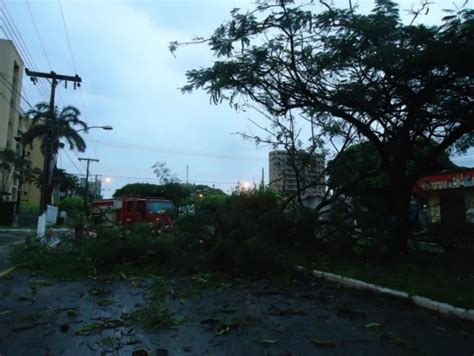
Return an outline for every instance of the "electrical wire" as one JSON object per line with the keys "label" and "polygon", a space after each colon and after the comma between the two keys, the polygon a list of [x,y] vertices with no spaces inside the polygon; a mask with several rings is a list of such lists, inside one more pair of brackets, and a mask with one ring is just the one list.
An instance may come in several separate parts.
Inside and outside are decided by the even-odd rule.
{"label": "electrical wire", "polygon": [[[36,22],[30,5],[29,0],[25,0],[28,10],[31,19],[35,29],[36,34],[40,43],[43,53],[48,64],[49,70],[52,71],[52,65],[45,47],[44,42],[41,35]],[[64,106],[64,102],[62,99],[62,97],[59,92],[57,94],[62,106]],[[48,81],[51,86],[51,83],[48,79]]]}
{"label": "electrical wire", "polygon": [[63,152],[67,155],[66,156],[73,165],[77,170],[77,171],[82,172],[82,170],[80,169],[69,155],[67,151],[67,150],[62,149],[64,150],[61,151]]}
{"label": "electrical wire", "polygon": [[[22,35],[9,11],[7,6],[4,0],[0,0],[4,8],[0,8],[3,15],[3,22],[11,29],[10,36],[6,35],[4,28],[3,31],[6,36],[10,38],[18,47],[18,51],[22,52],[21,54],[28,66],[34,70],[38,70],[35,62]],[[39,83],[37,88],[41,93],[44,98],[48,98],[48,89],[46,88],[44,83]],[[49,62],[49,58],[47,58],[48,64]]]}
{"label": "electrical wire", "polygon": [[[160,179],[156,177],[142,177],[130,176],[110,175],[102,173],[100,173],[96,175],[98,175],[106,177],[122,179],[146,180],[153,181],[160,181]],[[199,180],[190,180],[188,181],[192,183],[211,184],[236,185],[238,183],[236,182],[227,182],[219,181]]]}
{"label": "electrical wire", "polygon": [[2,73],[0,73],[0,80],[7,88],[9,90],[13,92],[21,98],[19,99],[23,99],[24,102],[31,108],[33,108],[33,106],[18,90],[14,88],[12,84],[5,79],[5,75]]}
{"label": "electrical wire", "polygon": [[[69,33],[66,22],[62,5],[60,0],[58,0],[58,3],[65,32],[68,46],[70,55],[75,73],[76,74],[78,74],[78,72],[75,59],[73,53]],[[82,108],[85,112],[85,108],[81,87],[78,87],[81,101]]]}
{"label": "electrical wire", "polygon": [[205,151],[188,149],[179,149],[163,146],[159,146],[139,144],[130,143],[115,141],[91,140],[87,140],[90,142],[97,142],[105,146],[113,147],[127,150],[141,150],[145,151],[167,153],[185,155],[210,157],[214,158],[227,159],[231,159],[250,160],[259,161],[268,160],[265,157],[253,156],[230,154]]}
{"label": "electrical wire", "polygon": [[52,66],[48,55],[43,41],[39,31],[30,6],[29,0],[25,0],[28,10],[29,14],[31,19],[38,38],[44,55],[50,69],[51,71]]}
{"label": "electrical wire", "polygon": [[[28,66],[32,67],[32,64],[28,62],[23,51],[15,39],[15,37],[11,31],[7,26],[1,26],[0,24],[0,28],[5,36],[5,37],[11,41],[16,44],[16,47],[21,57],[25,58],[26,61]],[[47,97],[47,95],[43,86],[40,85],[36,87],[36,88],[42,98],[43,99]],[[5,20],[3,16],[0,20]],[[6,22],[3,23],[6,24]]]}

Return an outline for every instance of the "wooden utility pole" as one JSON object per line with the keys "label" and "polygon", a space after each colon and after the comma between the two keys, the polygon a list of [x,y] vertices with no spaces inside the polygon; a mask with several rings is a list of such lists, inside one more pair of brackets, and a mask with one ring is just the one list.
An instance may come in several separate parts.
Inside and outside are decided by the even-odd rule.
{"label": "wooden utility pole", "polygon": [[[51,199],[51,190],[52,178],[54,170],[54,165],[52,165],[52,148],[53,140],[57,139],[57,132],[53,132],[54,125],[49,125],[50,129],[47,134],[45,147],[46,149],[43,166],[41,190],[40,211],[40,216],[45,212]],[[51,79],[51,89],[49,109],[50,111],[50,118],[51,122],[55,122],[55,95],[56,87],[60,81],[65,81],[65,87],[67,87],[67,82],[73,82],[74,88],[79,87],[82,80],[78,75],[72,76],[58,74],[53,71],[49,73],[40,72],[36,72],[25,69],[26,75],[29,76],[33,83],[36,84],[39,78]]]}
{"label": "wooden utility pole", "polygon": [[79,158],[79,161],[87,161],[86,173],[85,184],[85,190],[84,203],[86,214],[88,215],[88,202],[89,184],[89,166],[91,161],[94,162],[99,162],[99,160],[98,159],[86,158]]}

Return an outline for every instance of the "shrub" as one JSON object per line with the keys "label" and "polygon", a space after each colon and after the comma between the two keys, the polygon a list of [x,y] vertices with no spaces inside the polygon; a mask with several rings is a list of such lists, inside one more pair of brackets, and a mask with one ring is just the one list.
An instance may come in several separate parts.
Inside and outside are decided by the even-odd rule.
{"label": "shrub", "polygon": [[66,212],[70,221],[72,225],[84,225],[85,221],[86,212],[85,211],[85,203],[83,198],[76,196],[70,196],[72,197],[67,197],[63,199],[59,202],[59,207],[58,205],[59,210],[62,210]]}

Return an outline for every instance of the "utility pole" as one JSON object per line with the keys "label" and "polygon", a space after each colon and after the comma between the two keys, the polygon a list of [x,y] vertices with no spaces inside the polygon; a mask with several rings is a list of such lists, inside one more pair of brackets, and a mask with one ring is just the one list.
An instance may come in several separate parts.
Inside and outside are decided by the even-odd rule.
{"label": "utility pole", "polygon": [[[50,125],[50,129],[47,134],[46,141],[46,149],[43,166],[41,190],[40,211],[40,216],[44,214],[51,199],[51,185],[54,166],[51,162],[52,160],[52,148],[53,140],[57,139],[57,132],[53,132],[54,125]],[[72,76],[58,74],[53,71],[49,73],[29,71],[26,67],[25,71],[27,76],[29,76],[32,82],[36,84],[39,78],[51,79],[51,89],[49,109],[50,111],[50,119],[53,123],[55,120],[55,95],[56,87],[60,81],[64,81],[67,89],[67,82],[73,82],[74,88],[79,87],[82,80],[78,75]]]}
{"label": "utility pole", "polygon": [[189,165],[186,165],[186,184],[190,183],[189,182]]}
{"label": "utility pole", "polygon": [[88,202],[89,184],[88,178],[89,180],[89,166],[91,161],[94,162],[99,162],[99,160],[98,159],[86,158],[79,158],[79,161],[87,161],[86,173],[85,184],[85,189],[84,204],[86,213],[88,216]]}
{"label": "utility pole", "polygon": [[265,189],[264,180],[264,169],[262,166],[262,170],[261,183],[261,190],[264,190]]}

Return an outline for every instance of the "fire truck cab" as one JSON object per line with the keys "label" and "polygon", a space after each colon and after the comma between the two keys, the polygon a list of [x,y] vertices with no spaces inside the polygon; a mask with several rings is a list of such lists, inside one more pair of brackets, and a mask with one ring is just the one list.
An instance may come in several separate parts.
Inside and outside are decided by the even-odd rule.
{"label": "fire truck cab", "polygon": [[121,198],[107,199],[94,201],[92,212],[95,217],[105,216],[106,220],[116,222],[124,226],[128,226],[137,223],[148,223],[155,229],[172,225],[171,211],[174,207],[171,201],[163,198],[149,197],[123,197]]}

